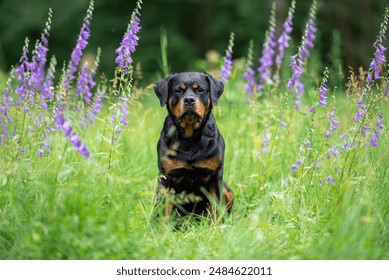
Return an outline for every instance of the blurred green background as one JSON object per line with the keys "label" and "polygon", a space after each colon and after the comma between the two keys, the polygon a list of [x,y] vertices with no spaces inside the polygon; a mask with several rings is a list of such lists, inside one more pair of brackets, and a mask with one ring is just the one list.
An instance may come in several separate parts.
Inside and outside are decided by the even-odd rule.
{"label": "blurred green background", "polygon": [[[166,31],[168,40],[168,60],[172,72],[201,68],[201,61],[209,50],[216,50],[222,57],[227,46],[230,32],[235,32],[234,58],[246,56],[249,39],[253,39],[255,43],[255,57],[259,57],[268,24],[271,6],[274,1],[277,5],[277,25],[278,33],[282,32],[282,23],[286,17],[290,1],[285,0],[144,0],[142,9],[140,42],[134,57],[135,63],[140,63],[145,82],[152,82],[156,75],[160,70],[160,37],[162,29]],[[50,51],[49,56],[54,54],[57,58],[59,67],[69,59],[89,4],[89,0],[0,0],[0,70],[9,71],[11,66],[16,64],[20,56],[25,37],[30,37],[30,48],[40,36],[45,24],[49,7],[53,9],[52,33],[49,42]],[[328,64],[332,61],[347,66],[367,68],[373,53],[372,45],[378,32],[387,0],[319,0],[318,23],[318,37],[315,48],[321,62]],[[136,4],[136,0],[95,0],[95,8],[91,28],[93,33],[86,51],[93,58],[98,46],[102,48],[102,56],[99,71],[111,76],[115,66],[115,49],[120,42],[129,22],[131,13]],[[299,43],[304,24],[312,1],[300,1],[296,5],[293,36],[294,44]]]}

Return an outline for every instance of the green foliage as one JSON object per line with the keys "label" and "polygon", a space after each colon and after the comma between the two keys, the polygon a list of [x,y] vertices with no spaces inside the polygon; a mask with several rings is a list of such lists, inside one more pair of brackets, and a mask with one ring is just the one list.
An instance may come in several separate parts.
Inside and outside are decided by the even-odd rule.
{"label": "green foliage", "polygon": [[[359,147],[350,161],[339,158],[324,159],[319,169],[310,167],[308,163],[295,174],[289,168],[300,154],[306,155],[307,159],[324,156],[327,146],[324,135],[328,123],[326,110],[318,108],[314,115],[296,112],[293,108],[293,97],[269,95],[247,107],[241,76],[242,69],[235,69],[218,107],[214,108],[218,125],[226,141],[225,178],[236,194],[233,214],[222,224],[215,224],[206,218],[199,221],[187,221],[178,229],[164,223],[152,222],[153,200],[158,175],[155,149],[165,113],[150,89],[146,90],[148,95],[132,105],[129,125],[115,145],[115,156],[108,170],[110,142],[109,133],[104,131],[110,117],[107,110],[100,115],[100,120],[95,130],[85,132],[86,145],[93,151],[93,156],[86,160],[65,144],[67,140],[59,135],[53,139],[51,153],[39,159],[33,153],[20,155],[20,160],[14,160],[15,149],[2,149],[0,191],[0,258],[5,259],[388,259],[389,234],[388,229],[389,212],[388,193],[388,132],[384,133],[378,148]],[[330,102],[338,108],[337,116],[345,129],[353,113],[353,97],[344,96]],[[332,174],[337,163],[351,169],[340,182],[318,184],[319,180]],[[303,105],[308,107],[317,100],[317,89],[311,87]],[[307,137],[311,139],[312,147],[304,150]],[[145,89],[132,89],[135,95],[142,95]],[[263,150],[263,139],[268,135],[267,150]],[[286,127],[279,126],[280,119],[287,123]]]}

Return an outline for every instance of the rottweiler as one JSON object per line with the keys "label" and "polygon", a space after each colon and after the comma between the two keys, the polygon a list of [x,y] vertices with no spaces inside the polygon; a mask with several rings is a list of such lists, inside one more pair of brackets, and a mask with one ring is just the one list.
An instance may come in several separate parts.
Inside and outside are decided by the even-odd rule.
{"label": "rottweiler", "polygon": [[207,73],[193,72],[174,73],[155,84],[154,90],[160,101],[161,107],[167,105],[167,113],[157,146],[158,158],[158,166],[160,174],[158,181],[157,196],[163,196],[165,204],[164,214],[168,221],[172,215],[183,217],[189,214],[202,215],[209,213],[214,220],[218,218],[217,211],[222,205],[229,214],[233,204],[233,193],[223,180],[223,170],[225,143],[212,114],[212,107],[216,106],[224,88],[223,84]]}

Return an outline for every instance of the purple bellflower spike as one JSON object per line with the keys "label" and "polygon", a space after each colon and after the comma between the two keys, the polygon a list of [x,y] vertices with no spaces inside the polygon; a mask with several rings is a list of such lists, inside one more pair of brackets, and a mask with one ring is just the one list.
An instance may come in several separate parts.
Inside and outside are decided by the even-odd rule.
{"label": "purple bellflower spike", "polygon": [[37,43],[32,60],[30,81],[33,93],[34,92],[42,91],[42,84],[44,80],[45,66],[47,61],[48,43],[48,39],[50,35],[51,23],[52,14],[52,10],[50,8],[49,12],[48,17],[45,28],[41,35],[41,40]]}
{"label": "purple bellflower spike", "polygon": [[282,61],[285,54],[285,50],[289,47],[289,40],[291,39],[290,35],[293,29],[293,24],[292,22],[295,10],[295,0],[293,0],[289,9],[287,18],[283,25],[284,29],[278,40],[278,53],[276,57],[275,61],[277,65],[281,66]]}
{"label": "purple bellflower spike", "polygon": [[0,107],[0,125],[1,129],[0,138],[0,144],[7,138],[9,137],[8,129],[7,127],[7,123],[10,123],[12,120],[8,112],[10,107],[13,102],[13,98],[9,96],[12,89],[12,87],[11,83],[13,79],[13,75],[12,72],[7,82],[7,84],[6,89],[2,92],[0,102],[1,100]]}
{"label": "purple bellflower spike", "polygon": [[276,40],[276,23],[275,14],[276,6],[274,1],[272,8],[269,25],[270,25],[267,34],[265,42],[263,45],[262,54],[261,58],[259,60],[260,65],[257,70],[259,74],[259,84],[257,85],[257,89],[259,92],[266,81],[271,81],[271,68],[273,64],[273,58],[275,54]]}
{"label": "purple bellflower spike", "polygon": [[75,77],[74,75],[81,60],[82,55],[84,50],[88,44],[88,40],[91,34],[90,27],[90,23],[92,19],[93,12],[94,6],[94,2],[95,1],[91,0],[89,7],[87,11],[87,14],[83,21],[83,25],[82,26],[77,40],[76,45],[71,55],[71,59],[69,62],[68,67],[65,74],[63,79],[64,89],[68,90],[72,81],[73,81]]}
{"label": "purple bellflower spike", "polygon": [[18,81],[19,85],[16,87],[15,92],[18,96],[17,103],[18,106],[21,106],[23,101],[26,100],[26,99],[29,94],[29,89],[28,84],[29,78],[30,64],[28,60],[28,48],[29,42],[28,38],[26,38],[25,43],[23,47],[23,50],[22,55],[19,61],[19,65],[14,71],[14,73]]}
{"label": "purple bellflower spike", "polygon": [[224,84],[226,84],[228,78],[231,74],[231,71],[233,64],[232,56],[233,52],[234,38],[234,34],[233,31],[230,35],[229,44],[228,43],[228,48],[226,51],[226,55],[224,59],[224,63],[221,69],[221,82]]}
{"label": "purple bellflower spike", "polygon": [[132,55],[135,51],[138,44],[139,39],[138,34],[141,28],[140,23],[140,12],[142,1],[138,0],[136,9],[133,12],[131,16],[131,20],[121,42],[119,46],[115,51],[117,55],[115,61],[119,69],[123,70],[125,74],[128,74],[129,66],[132,62]]}
{"label": "purple bellflower spike", "polygon": [[374,58],[372,60],[369,67],[368,74],[366,81],[367,84],[371,84],[370,83],[372,79],[376,80],[380,79],[379,67],[385,63],[386,61],[386,57],[385,59],[384,53],[386,49],[383,45],[384,40],[386,40],[385,32],[386,32],[388,21],[389,23],[389,9],[387,8],[386,8],[384,16],[384,20],[381,26],[377,40],[375,41],[373,45],[375,48]]}
{"label": "purple bellflower spike", "polygon": [[304,91],[304,85],[300,79],[300,77],[303,72],[304,59],[310,56],[308,48],[314,48],[313,42],[315,38],[315,34],[316,30],[315,23],[316,18],[317,4],[316,0],[314,0],[311,7],[308,20],[305,26],[305,31],[300,46],[296,55],[291,56],[291,61],[290,65],[292,69],[292,78],[288,81],[287,86],[295,91],[296,95],[295,107],[299,112],[301,99]]}
{"label": "purple bellflower spike", "polygon": [[324,83],[323,85],[320,89],[319,94],[319,104],[323,107],[325,107],[327,104],[326,99],[328,98],[324,95],[327,93],[328,89]]}
{"label": "purple bellflower spike", "polygon": [[252,96],[254,92],[255,86],[255,72],[253,68],[253,51],[254,45],[253,40],[250,40],[249,44],[246,71],[242,76],[247,82],[246,83],[244,87],[249,96]]}
{"label": "purple bellflower spike", "polygon": [[54,91],[53,93],[54,86],[54,82],[53,82],[55,75],[55,69],[57,62],[55,58],[56,57],[52,57],[48,71],[42,86],[42,91],[40,97],[40,103],[42,107],[45,111],[48,111],[47,101],[52,101],[54,98]]}
{"label": "purple bellflower spike", "polygon": [[99,114],[103,105],[103,99],[105,94],[105,90],[99,89],[97,91],[96,97],[95,95],[91,110],[89,114],[89,120],[90,124],[93,124],[96,116]]}
{"label": "purple bellflower spike", "polygon": [[83,98],[85,102],[85,103],[89,104],[91,102],[92,94],[90,86],[90,79],[88,71],[88,66],[87,61],[82,68],[81,71],[80,75],[77,81],[77,88],[76,92],[79,96],[83,94]]}
{"label": "purple bellflower spike", "polygon": [[322,84],[319,91],[319,104],[323,107],[325,107],[327,104],[326,98],[327,100],[326,94],[328,91],[327,84],[328,76],[328,72],[329,74],[328,68],[326,68],[323,74],[323,79]]}

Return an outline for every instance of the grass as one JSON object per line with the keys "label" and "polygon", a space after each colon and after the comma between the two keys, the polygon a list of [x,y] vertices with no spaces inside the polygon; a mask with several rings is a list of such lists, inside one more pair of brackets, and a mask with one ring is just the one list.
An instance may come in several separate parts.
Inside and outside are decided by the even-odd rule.
{"label": "grass", "polygon": [[[226,141],[225,180],[237,194],[233,211],[223,224],[215,224],[206,218],[196,222],[188,221],[179,230],[163,223],[152,223],[153,199],[158,175],[156,153],[156,145],[166,112],[159,104],[151,89],[132,110],[128,127],[116,143],[112,167],[108,169],[109,144],[104,143],[102,131],[106,117],[104,112],[100,114],[101,121],[95,128],[86,131],[86,145],[91,148],[93,156],[87,159],[81,157],[60,133],[54,137],[50,154],[38,159],[33,152],[15,161],[11,160],[9,151],[3,147],[0,162],[0,259],[389,259],[389,231],[388,132],[384,131],[378,148],[360,148],[345,161],[345,152],[338,158],[324,159],[324,150],[328,148],[322,139],[327,121],[325,111],[318,111],[315,115],[295,112],[291,95],[287,101],[279,98],[284,94],[264,96],[250,106],[246,105],[242,82],[235,72],[214,112],[219,127]],[[336,100],[337,117],[341,122],[341,129],[345,129],[352,119],[355,109],[352,98],[339,93]],[[320,169],[311,168],[307,162],[295,175],[289,168],[301,154],[312,160],[316,157],[323,157]],[[339,177],[339,173],[333,174],[335,169],[345,167],[346,172],[341,182],[326,183],[325,178],[330,174]],[[303,102],[306,107],[317,98],[317,88],[309,88]],[[268,152],[261,152],[265,130],[269,135]],[[307,138],[311,139],[312,147],[308,150],[304,144]],[[288,124],[286,128],[279,126],[279,118]],[[385,123],[389,123],[388,115],[384,113]],[[386,99],[382,106],[388,106]]]}

